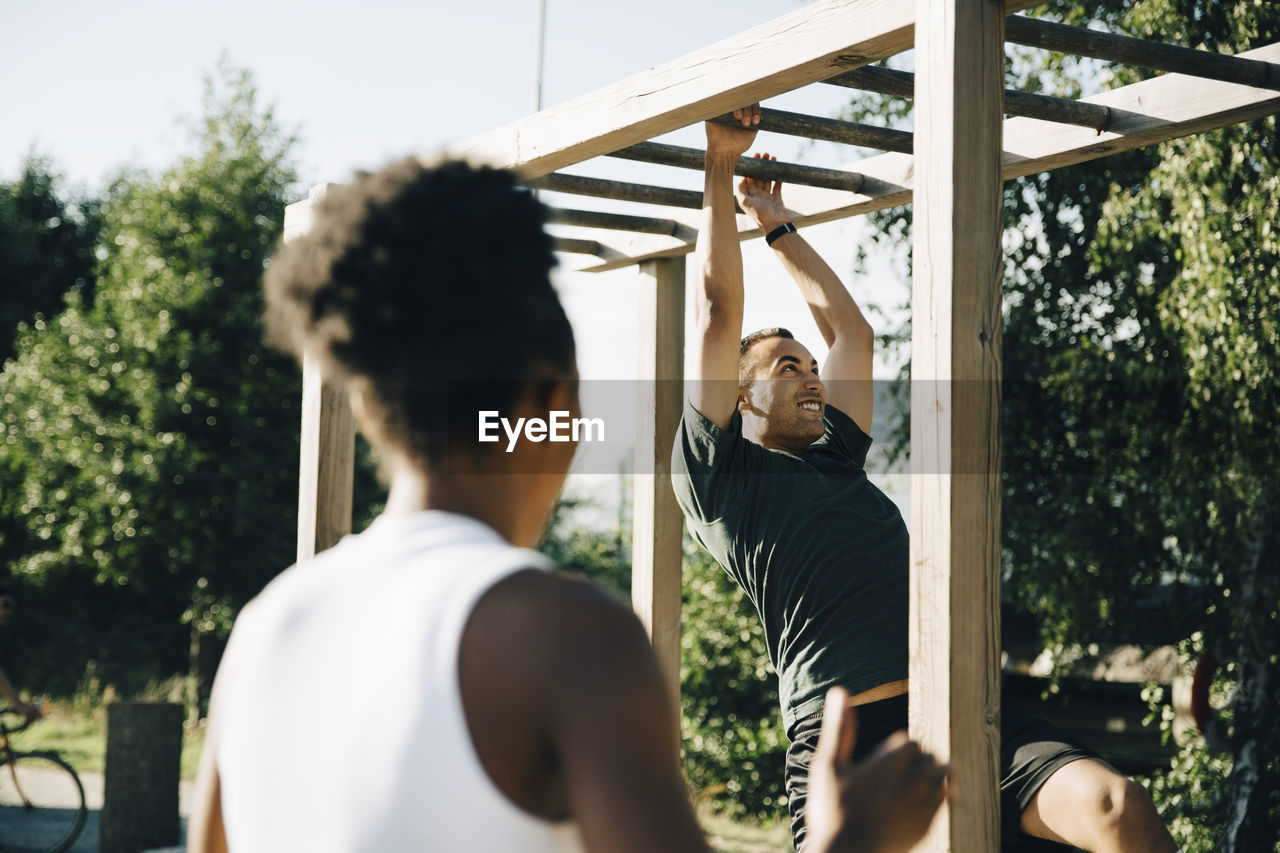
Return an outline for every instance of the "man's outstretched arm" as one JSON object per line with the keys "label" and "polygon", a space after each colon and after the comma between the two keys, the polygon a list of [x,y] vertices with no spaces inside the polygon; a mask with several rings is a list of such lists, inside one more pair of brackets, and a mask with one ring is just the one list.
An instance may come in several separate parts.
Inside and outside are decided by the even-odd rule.
{"label": "man's outstretched arm", "polygon": [[689,401],[697,411],[722,428],[727,428],[736,408],[738,347],[742,332],[743,310],[743,271],[733,193],[733,174],[736,161],[754,141],[759,120],[759,105],[755,104],[734,112],[742,124],[737,127],[706,123],[707,145],[702,226],[697,241],[697,273],[693,303],[695,330],[689,343],[688,356],[695,375],[689,386]]}
{"label": "man's outstretched arm", "polygon": [[[864,432],[870,433],[873,409],[872,364],[874,332],[857,304],[837,275],[798,231],[785,232],[772,242],[772,249],[800,290],[829,348],[829,353],[821,371],[829,402],[850,416]],[[780,182],[743,179],[737,187],[738,201],[766,235],[791,222],[791,215],[783,203]],[[773,159],[767,154],[758,155],[761,159]]]}

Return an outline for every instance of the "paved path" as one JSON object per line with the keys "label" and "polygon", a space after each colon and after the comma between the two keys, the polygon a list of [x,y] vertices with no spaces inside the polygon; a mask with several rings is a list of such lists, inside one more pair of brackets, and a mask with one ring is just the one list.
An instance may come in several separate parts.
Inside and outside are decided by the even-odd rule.
{"label": "paved path", "polygon": [[[99,819],[103,801],[103,774],[85,772],[79,774],[84,789],[88,815],[83,829],[69,853],[98,853]],[[12,824],[9,832],[5,832],[5,823],[17,818],[6,818],[6,806],[0,803],[0,834],[9,845],[14,841]],[[189,783],[183,783],[180,788],[179,807],[183,829],[185,833],[186,802],[190,787]],[[38,821],[42,817],[51,823],[66,818],[56,809],[47,809],[35,816]],[[43,793],[55,790],[52,784],[57,775],[49,773],[50,786]],[[52,804],[62,806],[74,806],[74,802]],[[31,819],[23,815],[22,822],[26,825]],[[171,848],[180,852],[183,847]]]}

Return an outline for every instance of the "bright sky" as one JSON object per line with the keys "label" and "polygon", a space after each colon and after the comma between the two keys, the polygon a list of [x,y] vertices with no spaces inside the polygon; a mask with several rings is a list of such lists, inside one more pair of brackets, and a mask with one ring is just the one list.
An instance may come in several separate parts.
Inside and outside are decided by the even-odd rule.
{"label": "bright sky", "polygon": [[[254,73],[264,103],[273,104],[283,124],[300,131],[303,184],[345,180],[355,168],[372,168],[395,156],[429,152],[531,113],[535,88],[538,0],[467,2],[368,0],[359,4],[334,0],[225,0],[216,4],[174,0],[23,2],[0,0],[0,31],[6,35],[0,67],[0,179],[13,179],[29,151],[50,157],[72,185],[96,191],[120,165],[167,166],[187,143],[178,119],[199,115],[203,77],[223,55]],[[796,0],[648,0],[642,3],[546,0],[543,106],[553,106],[797,9]],[[634,269],[601,275],[562,273],[558,282],[576,331],[583,377],[624,379],[634,375]],[[817,329],[780,269],[758,240],[746,245],[748,328],[785,324],[822,359]],[[848,278],[863,225],[857,220],[808,228],[806,234],[841,275]],[[790,161],[832,166],[857,159],[857,151],[828,144],[806,146],[787,137],[760,135],[757,146]],[[856,299],[892,306],[904,302],[907,285],[881,261],[872,276],[852,283]],[[819,84],[767,105],[831,117],[848,98],[847,91]],[[693,127],[664,140],[701,148],[701,129]],[[690,172],[664,184],[701,189],[701,174]],[[627,179],[629,166],[621,165],[608,176]],[[547,198],[568,207],[571,197]]]}

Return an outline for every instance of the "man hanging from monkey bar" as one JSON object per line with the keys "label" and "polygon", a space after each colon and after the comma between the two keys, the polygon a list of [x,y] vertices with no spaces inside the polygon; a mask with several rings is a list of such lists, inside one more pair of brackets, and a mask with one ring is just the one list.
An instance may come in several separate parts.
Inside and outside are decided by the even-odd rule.
{"label": "man hanging from monkey bar", "polygon": [[[779,676],[779,695],[788,738],[786,785],[798,851],[805,842],[806,771],[820,730],[825,692],[832,684],[846,687],[859,714],[859,755],[907,724],[908,531],[895,504],[869,480],[863,467],[871,441],[873,329],[842,282],[799,233],[783,203],[780,183],[743,178],[736,186],[737,202],[756,223],[809,307],[830,350],[823,367],[785,328],[767,329],[742,337],[744,292],[741,254],[734,208],[734,165],[753,143],[760,114],[758,104],[734,112],[738,125],[707,124],[703,226],[697,239],[696,327],[687,352],[698,381],[690,383],[684,414],[673,449],[673,485],[692,535],[744,589],[761,616],[771,660]],[[1118,774],[1086,747],[1038,718],[1007,708],[1002,711],[1001,791],[1002,833],[1007,849],[1032,842],[1027,835],[1091,850],[1171,853],[1176,848],[1143,786]]]}

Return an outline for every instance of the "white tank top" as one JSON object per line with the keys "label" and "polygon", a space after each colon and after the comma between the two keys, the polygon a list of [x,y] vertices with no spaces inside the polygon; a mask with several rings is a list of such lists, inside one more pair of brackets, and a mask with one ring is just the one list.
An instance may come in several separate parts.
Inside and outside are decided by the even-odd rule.
{"label": "white tank top", "polygon": [[222,811],[230,848],[235,853],[449,851],[584,851],[576,822],[550,822],[518,808],[496,787],[477,758],[465,719],[459,686],[458,655],[462,632],[478,599],[497,582],[519,569],[550,567],[540,554],[508,545],[492,528],[466,516],[432,511],[377,519],[368,530],[281,574],[238,619],[218,674],[216,759],[220,774]]}

